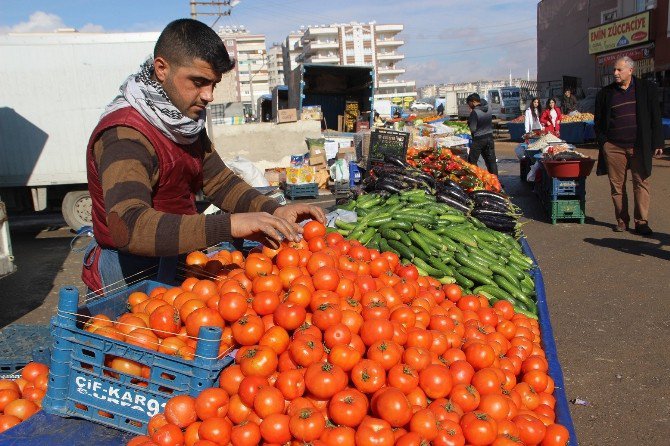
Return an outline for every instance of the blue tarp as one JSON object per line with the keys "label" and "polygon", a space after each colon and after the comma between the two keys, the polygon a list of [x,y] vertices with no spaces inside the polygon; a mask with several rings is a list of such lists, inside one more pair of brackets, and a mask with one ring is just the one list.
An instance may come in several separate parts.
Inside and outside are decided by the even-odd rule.
{"label": "blue tarp", "polygon": [[[0,446],[57,445],[76,446],[80,445],[113,446],[125,444],[133,435],[115,430],[92,422],[70,418],[63,418],[40,411],[28,420],[0,435]],[[526,239],[521,237],[520,242],[524,253],[532,259],[535,267],[530,271],[535,283],[540,328],[542,343],[549,366],[549,374],[555,382],[554,396],[556,400],[556,422],[566,427],[570,434],[569,446],[579,446],[569,408],[565,388],[563,373],[560,365],[548,308],[545,288],[541,271]]]}
{"label": "blue tarp", "polygon": [[40,411],[24,422],[7,431],[0,435],[0,446],[56,445],[79,446],[89,445],[104,446],[117,446],[125,444],[136,435],[123,432],[84,420],[69,418],[63,418]]}
{"label": "blue tarp", "polygon": [[561,123],[560,128],[560,138],[566,142],[573,144],[580,144],[584,142],[585,138],[585,129],[586,125],[585,122],[574,122],[570,123]]}
{"label": "blue tarp", "polygon": [[554,396],[556,400],[555,413],[556,411],[556,422],[566,427],[570,434],[569,446],[578,446],[577,438],[570,412],[567,399],[563,374],[559,361],[555,340],[551,324],[545,289],[542,274],[538,266],[535,258],[525,237],[520,239],[521,245],[525,254],[532,259],[535,266],[531,271],[534,280],[537,299],[538,312],[542,343],[549,366],[549,374],[555,382],[555,387]]}
{"label": "blue tarp", "polygon": [[670,139],[670,118],[662,118],[662,123],[663,129],[664,139]]}
{"label": "blue tarp", "polygon": [[588,141],[595,140],[595,125],[594,121],[585,121],[584,141]]}
{"label": "blue tarp", "polygon": [[525,123],[511,123],[511,122],[506,125],[510,134],[510,140],[517,142],[523,142],[523,136],[525,133]]}

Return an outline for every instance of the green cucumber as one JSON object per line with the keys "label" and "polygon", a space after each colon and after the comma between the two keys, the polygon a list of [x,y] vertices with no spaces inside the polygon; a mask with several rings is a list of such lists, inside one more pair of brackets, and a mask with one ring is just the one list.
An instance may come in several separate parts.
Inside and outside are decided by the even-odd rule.
{"label": "green cucumber", "polygon": [[379,250],[379,241],[380,241],[382,237],[380,236],[382,235],[377,232],[376,232],[373,237],[368,243],[366,246],[371,249],[374,249]]}
{"label": "green cucumber", "polygon": [[444,276],[436,279],[442,284],[451,284],[456,283],[456,279],[452,276]]}
{"label": "green cucumber", "polygon": [[381,252],[391,252],[397,255],[399,255],[399,253],[389,245],[386,239],[382,237],[379,242]]}
{"label": "green cucumber", "polygon": [[467,267],[461,266],[463,267],[457,268],[457,269],[460,274],[472,280],[476,283],[487,285],[491,285],[494,284],[493,280],[475,269]]}
{"label": "green cucumber", "polygon": [[436,257],[430,257],[428,263],[432,266],[440,271],[444,274],[450,275],[450,274],[454,271],[439,259]]}
{"label": "green cucumber", "polygon": [[411,250],[415,257],[418,257],[427,262],[430,257],[430,255],[425,253],[422,249],[417,246],[413,245],[411,245],[407,247]]}
{"label": "green cucumber", "polygon": [[508,292],[512,297],[528,306],[529,305],[534,305],[534,302],[521,291],[503,277],[496,274],[493,279],[498,286]]}
{"label": "green cucumber", "polygon": [[400,242],[404,244],[406,246],[410,246],[413,244],[411,240],[408,236],[406,232],[399,230],[398,229],[397,233],[400,237]]}
{"label": "green cucumber", "polygon": [[412,228],[412,223],[404,221],[399,221],[394,219],[389,222],[384,224],[379,228],[384,229],[401,229],[405,231],[411,230]]}
{"label": "green cucumber", "polygon": [[480,291],[484,291],[492,295],[500,300],[505,300],[515,306],[518,304],[518,301],[512,297],[509,293],[494,284],[495,285],[483,285],[478,287],[473,291],[477,292]]}
{"label": "green cucumber", "polygon": [[375,198],[358,204],[357,208],[362,209],[370,209],[382,203],[383,199],[381,197],[377,197]]}
{"label": "green cucumber", "polygon": [[414,253],[407,246],[403,244],[399,241],[393,240],[387,240],[388,245],[392,248],[401,256],[411,261],[414,257]]}
{"label": "green cucumber", "polygon": [[516,312],[524,315],[532,319],[538,320],[538,315],[533,313],[529,311],[524,310],[519,308],[515,308],[515,310]]}
{"label": "green cucumber", "polygon": [[431,277],[439,277],[444,275],[443,272],[431,266],[419,257],[415,256],[412,261],[417,268],[420,268],[428,273]]}
{"label": "green cucumber", "polygon": [[367,224],[371,227],[377,227],[381,226],[386,223],[389,223],[392,219],[391,215],[389,214],[380,214],[380,215],[372,218],[368,220]]}
{"label": "green cucumber", "polygon": [[[456,253],[454,257],[457,262],[463,266],[473,270],[477,273],[489,277],[493,276],[493,272],[487,267],[461,253]],[[470,276],[465,275],[469,278]]]}
{"label": "green cucumber", "polygon": [[432,241],[435,243],[442,245],[443,243],[441,237],[419,223],[414,223],[413,226],[416,231],[427,239]]}
{"label": "green cucumber", "polygon": [[401,240],[401,237],[402,238],[398,232],[393,229],[382,226],[380,230],[381,235],[385,238],[391,240]]}
{"label": "green cucumber", "polygon": [[460,231],[452,227],[447,227],[449,228],[445,228],[445,235],[454,240],[458,242],[468,246],[477,247],[477,242],[475,238],[470,235]]}
{"label": "green cucumber", "polygon": [[352,230],[355,228],[356,224],[355,222],[346,222],[342,220],[336,218],[335,222],[335,226],[340,229]]}
{"label": "green cucumber", "polygon": [[494,263],[490,263],[489,266],[490,270],[499,275],[503,277],[516,287],[519,288],[521,285],[519,281],[514,274],[510,272],[507,268]]}
{"label": "green cucumber", "polygon": [[457,271],[454,271],[454,277],[459,285],[464,288],[470,288],[474,286],[474,282],[468,278],[464,276]]}
{"label": "green cucumber", "polygon": [[420,234],[411,230],[407,235],[411,240],[413,245],[415,245],[421,249],[426,255],[431,256],[436,254],[433,248],[423,240]]}
{"label": "green cucumber", "polygon": [[366,245],[374,236],[376,233],[376,229],[371,227],[366,229],[363,233],[358,239],[358,240],[362,245]]}

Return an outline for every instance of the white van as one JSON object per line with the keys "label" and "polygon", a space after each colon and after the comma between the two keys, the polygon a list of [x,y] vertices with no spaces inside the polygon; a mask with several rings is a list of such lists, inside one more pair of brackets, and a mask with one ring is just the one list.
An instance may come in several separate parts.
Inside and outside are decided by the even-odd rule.
{"label": "white van", "polygon": [[[493,119],[501,119],[506,120],[515,118],[521,114],[520,105],[520,87],[502,87],[487,90],[485,95],[480,94],[487,102]],[[470,93],[458,92],[458,114],[459,118],[467,119],[471,111],[466,102],[466,98]]]}

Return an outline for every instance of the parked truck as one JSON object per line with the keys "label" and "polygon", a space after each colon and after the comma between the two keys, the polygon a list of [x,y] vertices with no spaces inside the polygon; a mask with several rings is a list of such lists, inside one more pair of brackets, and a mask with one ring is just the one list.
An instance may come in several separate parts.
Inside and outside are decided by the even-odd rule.
{"label": "parked truck", "polygon": [[75,230],[91,223],[91,202],[87,187],[85,159],[87,145],[90,135],[106,105],[116,96],[120,85],[129,74],[137,71],[142,62],[151,54],[159,33],[117,33],[113,34],[69,32],[44,34],[42,33],[0,35],[0,111],[0,193],[10,212],[23,211],[40,211],[60,208],[67,224]]}
{"label": "parked truck", "polygon": [[15,267],[10,236],[8,219],[5,204],[0,198],[0,278],[5,276],[15,271],[16,267]]}
{"label": "parked truck", "polygon": [[[489,89],[484,92],[478,92],[479,96],[487,101],[489,109],[494,119],[500,119],[504,120],[513,119],[521,114],[521,100],[520,102],[521,89],[516,86],[509,86],[507,87],[493,88]],[[467,96],[473,92],[458,92],[458,116],[462,119],[467,119],[471,112],[471,110],[466,102]]]}
{"label": "parked truck", "polygon": [[341,66],[325,64],[303,64],[293,70],[291,74],[291,82],[289,86],[289,108],[295,108],[299,116],[305,106],[320,106],[328,129],[338,129],[338,116],[345,116],[345,109],[348,102],[357,102],[359,111],[363,115],[367,114],[371,123],[373,116],[371,112],[374,108],[373,90],[374,86],[374,68],[367,66]]}
{"label": "parked truck", "polygon": [[443,113],[445,117],[458,117],[458,100],[456,91],[447,91],[446,94],[435,97],[435,109],[437,110],[439,104],[443,104],[444,108],[444,112]]}

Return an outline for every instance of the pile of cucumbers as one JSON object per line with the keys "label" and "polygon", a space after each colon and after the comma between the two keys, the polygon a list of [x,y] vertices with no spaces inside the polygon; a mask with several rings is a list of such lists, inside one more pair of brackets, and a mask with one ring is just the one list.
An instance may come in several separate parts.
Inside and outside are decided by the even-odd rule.
{"label": "pile of cucumbers", "polygon": [[476,218],[469,216],[447,204],[438,202],[435,197],[422,190],[409,190],[394,194],[372,194],[362,195],[340,208],[355,211],[359,217],[356,222],[335,221],[336,230],[349,239],[356,239],[364,245],[382,251],[390,251],[399,255],[404,263],[410,262],[415,265],[421,274],[433,276],[442,283],[457,283],[464,289],[464,293],[483,295],[493,303],[499,300],[505,300],[511,303],[517,311],[532,317],[537,318],[534,283],[529,271],[533,266],[532,260],[522,253],[521,247],[515,238],[507,234],[489,228]]}

